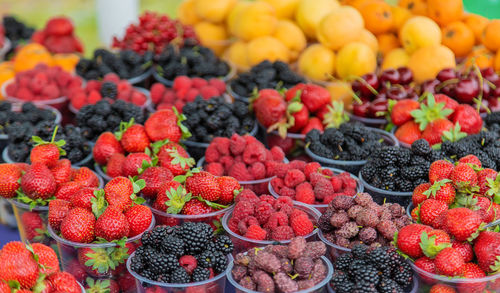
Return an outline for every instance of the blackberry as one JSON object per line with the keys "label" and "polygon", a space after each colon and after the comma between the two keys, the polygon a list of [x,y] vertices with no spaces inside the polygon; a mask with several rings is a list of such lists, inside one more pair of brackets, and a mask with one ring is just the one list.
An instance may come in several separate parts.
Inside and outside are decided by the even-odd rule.
{"label": "blackberry", "polygon": [[198,266],[204,268],[212,268],[214,265],[215,253],[217,252],[213,252],[211,251],[208,250],[204,251],[196,257],[197,259]]}
{"label": "blackberry", "polygon": [[413,155],[410,161],[410,165],[415,166],[425,167],[427,170],[430,166],[430,162],[424,157],[416,155]]}
{"label": "blackberry", "polygon": [[375,284],[368,282],[356,282],[354,288],[353,292],[356,293],[378,293],[377,289]]}
{"label": "blackberry", "polygon": [[156,280],[158,282],[166,283],[170,283],[170,275],[168,274],[162,274],[158,276]]}
{"label": "blackberry", "polygon": [[139,274],[145,278],[151,280],[156,280],[158,279],[158,275],[152,271],[148,268],[146,269],[145,269]]}
{"label": "blackberry", "polygon": [[401,175],[405,178],[409,180],[414,180],[423,177],[425,177],[428,172],[428,169],[427,169],[422,166],[416,165],[412,165],[414,166],[403,167],[401,170]]}
{"label": "blackberry", "polygon": [[360,282],[364,282],[376,285],[378,284],[380,279],[379,275],[379,271],[374,267],[370,265],[367,265],[364,267],[354,271],[355,279],[356,283]]}
{"label": "blackberry", "polygon": [[322,157],[329,158],[333,158],[334,156],[334,154],[330,149],[320,142],[313,142],[310,146],[310,150],[315,154]]}
{"label": "blackberry", "polygon": [[131,260],[131,267],[132,271],[139,273],[142,272],[145,267],[145,266],[141,259],[135,255],[134,256]]}
{"label": "blackberry", "polygon": [[226,255],[232,253],[234,249],[234,246],[229,236],[225,235],[221,235],[216,238],[215,242],[213,242],[216,250],[221,252]]}
{"label": "blackberry", "polygon": [[411,150],[414,154],[422,156],[426,156],[431,150],[431,148],[428,142],[424,139],[419,139],[415,141],[414,141],[411,146]]}
{"label": "blackberry", "polygon": [[189,283],[190,281],[190,277],[189,275],[183,267],[179,267],[173,271],[170,276],[170,283],[179,284]]}
{"label": "blackberry", "polygon": [[351,252],[354,257],[354,258],[358,259],[362,259],[365,257],[368,246],[367,246],[363,244],[357,244],[359,245],[355,245],[352,249]]}
{"label": "blackberry", "polygon": [[100,93],[103,98],[106,97],[108,98],[115,99],[117,98],[117,87],[115,83],[113,82],[103,82],[101,86]]}
{"label": "blackberry", "polygon": [[169,254],[158,253],[151,255],[146,261],[151,271],[159,275],[160,274],[167,273],[174,270],[179,267],[179,263],[177,258],[175,255]]}
{"label": "blackberry", "polygon": [[391,271],[391,260],[389,255],[388,255],[386,250],[382,247],[378,247],[370,251],[367,254],[366,258],[373,266],[382,271]]}
{"label": "blackberry", "polygon": [[161,246],[162,250],[166,253],[170,253],[176,256],[176,257],[180,257],[185,254],[184,253],[184,241],[181,239],[171,235],[169,235],[162,239]]}
{"label": "blackberry", "polygon": [[382,277],[379,283],[377,288],[380,293],[403,293],[405,292],[397,282],[391,279],[386,277]]}
{"label": "blackberry", "polygon": [[369,182],[371,182],[377,172],[377,169],[371,164],[369,163],[362,167],[361,173],[363,177],[363,179]]}
{"label": "blackberry", "polygon": [[346,253],[341,255],[335,260],[334,265],[334,266],[336,270],[346,271],[350,268],[349,267],[353,260],[353,255],[350,253]]}
{"label": "blackberry", "polygon": [[413,274],[412,270],[410,266],[407,262],[401,262],[400,265],[395,268],[393,272],[393,279],[404,288],[411,285],[413,280]]}
{"label": "blackberry", "polygon": [[183,223],[179,232],[179,236],[184,240],[186,252],[191,253],[199,253],[203,251],[206,247],[207,243],[213,239],[213,229],[208,224],[204,223],[185,222]]}
{"label": "blackberry", "polygon": [[353,276],[355,275],[356,271],[360,270],[367,266],[367,263],[362,259],[354,259],[349,266],[348,272]]}
{"label": "blackberry", "polygon": [[355,286],[354,283],[350,280],[348,275],[342,271],[336,270],[334,273],[331,281],[332,287],[335,291],[335,292],[342,293],[352,293]]}
{"label": "blackberry", "polygon": [[149,246],[155,248],[160,249],[163,240],[167,235],[171,234],[172,228],[173,227],[159,226],[158,226],[154,228],[154,229],[143,234],[141,238],[141,241],[144,246]]}
{"label": "blackberry", "polygon": [[384,147],[383,146],[378,154],[378,159],[385,164],[385,166],[393,164],[395,164],[397,161],[399,151],[399,147],[385,146]]}
{"label": "blackberry", "polygon": [[225,271],[227,267],[227,259],[226,255],[221,252],[217,251],[213,253],[213,258],[212,260],[213,264],[212,266],[214,270],[217,274],[219,274]]}
{"label": "blackberry", "polygon": [[200,282],[209,279],[210,275],[210,271],[206,268],[196,267],[194,270],[191,277],[193,282]]}

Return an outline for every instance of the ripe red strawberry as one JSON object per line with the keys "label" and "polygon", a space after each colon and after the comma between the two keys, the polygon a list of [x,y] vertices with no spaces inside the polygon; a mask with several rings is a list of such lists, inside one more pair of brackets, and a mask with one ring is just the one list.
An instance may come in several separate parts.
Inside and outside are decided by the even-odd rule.
{"label": "ripe red strawberry", "polygon": [[424,256],[425,257],[421,257],[415,260],[414,265],[423,270],[430,273],[435,274],[436,272],[435,263],[434,265],[434,260],[428,257]]}
{"label": "ripe red strawberry", "polygon": [[409,256],[413,258],[418,258],[424,255],[422,250],[420,246],[421,236],[424,231],[428,233],[433,230],[431,227],[419,224],[411,224],[406,226],[399,230],[397,237],[397,247],[404,253]]}
{"label": "ripe red strawberry", "polygon": [[43,221],[39,214],[36,212],[24,212],[21,216],[21,221],[25,236],[27,240],[31,241],[35,241],[39,242],[43,239],[46,232],[47,231]]}
{"label": "ripe red strawberry", "polygon": [[26,195],[32,199],[47,199],[54,195],[57,187],[53,176],[47,166],[41,163],[33,163],[30,168],[21,178],[21,186],[22,190]]}
{"label": "ripe red strawberry", "polygon": [[216,180],[218,182],[221,192],[218,202],[219,203],[223,205],[227,205],[233,203],[234,201],[235,196],[240,192],[241,187],[237,180],[232,177],[226,176],[220,176],[222,177],[217,177]]}
{"label": "ripe red strawberry", "polygon": [[479,207],[479,209],[475,211],[481,216],[483,222],[488,223],[492,222],[495,218],[496,217],[495,213],[495,209],[492,207],[492,203],[490,199],[486,197],[480,196],[475,196],[474,199],[478,201],[477,202],[474,206]]}
{"label": "ripe red strawberry", "polygon": [[116,138],[114,134],[110,132],[103,132],[98,138],[93,148],[93,155],[94,161],[100,165],[106,165],[110,157],[115,153],[125,153],[120,143]]}
{"label": "ripe red strawberry", "polygon": [[[468,280],[473,279],[484,278],[486,275],[482,269],[478,265],[474,263],[465,263],[464,265],[463,272],[462,276]],[[458,288],[459,292],[465,292],[478,293],[482,292],[486,289],[487,283],[485,282],[470,282],[466,283],[459,283]]]}
{"label": "ripe red strawberry", "polygon": [[11,198],[16,196],[16,190],[20,187],[20,183],[18,182],[22,175],[21,169],[17,166],[13,164],[0,164],[0,197],[7,198]]}
{"label": "ripe red strawberry", "polygon": [[299,132],[307,125],[309,118],[309,112],[306,106],[302,105],[303,104],[298,104],[301,108],[296,112],[292,113],[292,115],[294,119],[294,123],[289,129],[288,127],[288,132],[294,133],[298,133]]}
{"label": "ripe red strawberry", "polygon": [[74,28],[72,23],[71,20],[65,17],[54,17],[50,19],[49,19],[46,24],[44,30],[47,35],[66,36],[72,34]]}
{"label": "ripe red strawberry", "polygon": [[58,199],[65,200],[69,201],[74,193],[78,191],[81,187],[79,182],[75,182],[71,181],[59,185],[55,193],[55,198]]}
{"label": "ripe red strawberry", "polygon": [[96,220],[92,212],[82,208],[73,208],[64,219],[61,223],[61,236],[66,239],[70,241],[81,243],[91,243],[94,239],[94,229]]}
{"label": "ripe red strawberry", "polygon": [[92,199],[95,199],[96,197],[94,193],[97,189],[95,188],[87,187],[79,190],[72,195],[70,199],[70,202],[73,207],[79,207],[84,208],[90,211],[92,211]]}
{"label": "ripe red strawberry", "polygon": [[453,128],[454,124],[448,120],[443,118],[442,119],[438,119],[429,123],[424,130],[422,134],[422,138],[428,141],[430,145],[433,145],[442,142],[442,138],[443,132],[448,131]]}
{"label": "ripe red strawberry", "polygon": [[431,199],[427,199],[421,203],[419,216],[420,214],[420,222],[423,224],[427,225],[431,225],[435,220],[438,217],[444,212],[448,210],[448,206],[447,203],[439,200]]}
{"label": "ripe red strawberry", "polygon": [[479,114],[474,107],[466,104],[459,104],[456,108],[452,115],[451,120],[453,124],[458,123],[460,126],[462,131],[468,134],[475,134],[481,131],[483,123],[482,119]]}
{"label": "ripe red strawberry", "polygon": [[82,187],[99,187],[99,180],[97,176],[93,171],[86,167],[81,167],[72,173],[72,181],[78,182],[81,186]]}
{"label": "ripe red strawberry", "polygon": [[321,132],[323,132],[324,128],[322,123],[319,119],[315,117],[311,117],[308,122],[306,126],[301,130],[301,134],[306,134],[312,130],[312,129],[316,129],[320,131]]}
{"label": "ripe red strawberry", "polygon": [[147,206],[141,205],[134,205],[127,210],[124,215],[127,220],[129,224],[129,230],[128,237],[133,237],[142,233],[148,229],[151,223],[153,216],[151,210]]}
{"label": "ripe red strawberry", "polygon": [[125,156],[121,153],[114,153],[109,159],[106,166],[106,173],[109,177],[113,178],[122,175],[122,169],[123,163],[125,160]]}
{"label": "ripe red strawberry", "polygon": [[[180,195],[178,199],[182,199],[185,194],[185,189],[181,186],[179,182],[175,181],[169,181],[163,183],[160,187],[155,200],[152,206],[154,209],[165,212],[170,207],[166,205],[167,201],[171,200],[169,196],[173,193],[176,194],[179,187],[181,187],[181,191],[179,195]],[[175,213],[179,213],[182,207],[175,209]],[[184,201],[178,203],[183,206]]]}
{"label": "ripe red strawberry", "polygon": [[26,289],[31,288],[36,284],[39,273],[38,265],[31,254],[22,242],[10,242],[4,246],[0,252],[0,259],[2,264],[2,268],[0,271],[0,280],[7,282],[18,282],[21,288]]}
{"label": "ripe red strawberry", "polygon": [[422,134],[418,124],[415,121],[411,120],[405,123],[399,127],[397,129],[395,132],[395,136],[398,140],[407,144],[411,144],[415,141],[419,139],[420,139]]}
{"label": "ripe red strawberry", "polygon": [[59,265],[59,261],[56,253],[52,248],[40,243],[33,243],[32,248],[35,255],[38,256],[38,262],[41,266],[40,273],[48,275],[55,273],[60,271]]}
{"label": "ripe red strawberry", "polygon": [[452,247],[456,249],[462,256],[462,257],[464,260],[464,262],[471,262],[474,256],[472,246],[467,242],[461,242],[453,240],[452,243]]}
{"label": "ripe red strawberry", "polygon": [[50,282],[51,286],[54,290],[53,292],[79,293],[80,293],[82,289],[81,288],[74,277],[70,274],[66,272],[59,272],[57,273],[52,275],[48,277],[48,282]]}
{"label": "ripe red strawberry", "polygon": [[185,203],[182,209],[181,214],[188,215],[194,215],[207,214],[213,212],[214,210],[205,203],[200,201],[197,199],[191,199],[191,200]]}
{"label": "ripe red strawberry", "polygon": [[109,207],[100,215],[95,224],[95,236],[106,239],[108,241],[118,240],[129,235],[129,224],[125,216],[122,211],[113,207]]}
{"label": "ripe red strawberry", "polygon": [[436,271],[441,274],[448,276],[461,276],[463,272],[464,266],[464,261],[460,253],[453,248],[449,247],[440,251],[436,256],[434,260],[436,267]]}
{"label": "ripe red strawberry", "polygon": [[274,124],[277,123],[286,118],[285,114],[286,114],[287,105],[284,99],[277,90],[270,89],[265,89],[259,91],[257,99],[255,99],[253,103],[253,107],[256,117],[261,124],[266,128],[268,128]]}
{"label": "ripe red strawberry", "polygon": [[450,205],[454,202],[456,193],[455,189],[451,183],[449,182],[444,182],[444,180],[442,181],[438,181],[433,184],[434,185],[432,186],[437,185],[437,189],[435,193],[433,193],[433,197],[437,200],[444,202],[448,205]]}
{"label": "ripe red strawberry", "polygon": [[450,175],[450,179],[452,180],[454,185],[459,189],[475,186],[477,185],[478,181],[477,175],[473,168],[467,164],[459,163],[452,171]]}
{"label": "ripe red strawberry", "polygon": [[446,179],[450,179],[451,172],[452,172],[454,168],[453,164],[447,161],[443,160],[439,160],[434,162],[430,165],[429,172],[429,180],[431,184],[434,184],[434,182],[439,181]]}
{"label": "ripe red strawberry", "polygon": [[204,171],[199,171],[201,172],[195,173],[191,176],[187,177],[185,185],[188,192],[189,192],[194,196],[199,196],[204,199],[210,201],[217,201],[220,197],[221,193],[221,189],[214,175]]}
{"label": "ripe red strawberry", "polygon": [[45,165],[50,168],[55,166],[59,159],[60,155],[64,155],[67,153],[61,147],[65,144],[64,140],[55,141],[55,136],[57,132],[58,128],[56,125],[51,141],[47,142],[37,136],[33,136],[32,139],[36,144],[30,153],[30,159],[31,163],[41,163]]}
{"label": "ripe red strawberry", "polygon": [[123,211],[132,205],[133,202],[131,197],[134,192],[133,183],[127,178],[120,176],[114,178],[106,184],[104,188],[105,194],[105,198],[111,207],[115,207]]}
{"label": "ripe red strawberry", "polygon": [[124,150],[130,153],[139,152],[143,152],[149,146],[150,142],[149,138],[145,130],[144,126],[138,124],[134,124],[132,119],[129,123],[123,122],[120,125],[120,131],[115,134],[123,147]]}
{"label": "ripe red strawberry", "polygon": [[142,167],[144,161],[145,161],[150,164],[152,164],[152,162],[151,157],[144,153],[130,153],[130,154],[126,156],[125,160],[122,165],[122,172],[123,176],[127,177],[132,176],[130,177],[137,176],[139,173],[138,169]]}
{"label": "ripe red strawberry", "polygon": [[474,155],[468,155],[464,157],[463,157],[458,160],[459,163],[463,163],[475,165],[480,168],[481,168],[481,161]]}
{"label": "ripe red strawberry", "polygon": [[166,109],[158,111],[151,115],[146,121],[144,125],[147,133],[151,141],[155,142],[156,141],[168,139],[174,142],[179,142],[181,138],[186,138],[190,136],[189,132],[186,127],[181,122],[186,119],[184,115],[178,113],[176,109],[174,110]]}
{"label": "ripe red strawberry", "polygon": [[[457,293],[457,292],[453,287],[443,284],[434,284],[430,289],[429,293]],[[433,283],[433,280],[431,280],[431,283]]]}
{"label": "ripe red strawberry", "polygon": [[487,194],[486,193],[490,188],[490,186],[488,186],[488,179],[495,180],[498,174],[495,170],[489,168],[485,168],[477,172],[479,190],[479,194],[483,195]]}
{"label": "ripe red strawberry", "polygon": [[424,194],[424,192],[428,190],[431,186],[431,184],[427,183],[422,183],[415,188],[412,195],[412,202],[414,207],[416,207],[425,200],[427,199],[427,195]]}
{"label": "ripe red strawberry", "polygon": [[63,220],[67,215],[72,207],[70,202],[69,202],[65,200],[58,199],[54,199],[49,202],[48,223],[49,221],[50,226],[56,231],[60,231],[60,226]]}
{"label": "ripe red strawberry", "polygon": [[[436,104],[437,103],[445,103],[444,105],[444,109],[449,109],[453,111],[456,109],[459,104],[458,102],[446,95],[442,94],[435,94],[434,96]],[[449,113],[451,114],[447,115],[447,118],[450,118],[453,113]]]}
{"label": "ripe red strawberry", "polygon": [[166,140],[166,141],[157,142],[152,145],[153,151],[158,157],[158,164],[163,167],[167,168],[171,171],[174,176],[182,175],[186,173],[191,167],[195,165],[194,159],[190,158],[189,155],[183,147],[177,143],[170,141]]}
{"label": "ripe red strawberry", "polygon": [[410,115],[412,111],[420,108],[420,103],[417,101],[409,99],[402,99],[404,100],[399,100],[392,108],[392,110],[390,114],[392,123],[396,125],[396,126],[400,126],[414,118]]}
{"label": "ripe red strawberry", "polygon": [[329,91],[323,87],[313,84],[306,84],[301,93],[300,98],[303,103],[308,109],[311,112],[315,112],[325,105],[331,102],[331,96]]}
{"label": "ripe red strawberry", "polygon": [[164,182],[172,180],[174,177],[169,169],[163,167],[153,166],[147,168],[140,174],[138,178],[145,180],[145,186],[142,190],[142,194],[146,197],[150,198],[154,198],[158,192],[159,188]]}
{"label": "ripe red strawberry", "polygon": [[462,208],[454,208],[447,211],[444,223],[446,232],[447,231],[459,241],[465,241],[475,233],[479,227],[482,222],[481,218],[478,213],[467,208],[460,207]]}
{"label": "ripe red strawberry", "polygon": [[63,183],[70,181],[72,172],[71,167],[71,162],[67,159],[62,159],[57,162],[55,166],[50,169],[54,177],[55,181],[58,186]]}
{"label": "ripe red strawberry", "polygon": [[500,233],[498,232],[483,231],[479,235],[475,241],[473,249],[475,254],[478,261],[478,264],[483,271],[487,273],[498,272],[500,265]]}

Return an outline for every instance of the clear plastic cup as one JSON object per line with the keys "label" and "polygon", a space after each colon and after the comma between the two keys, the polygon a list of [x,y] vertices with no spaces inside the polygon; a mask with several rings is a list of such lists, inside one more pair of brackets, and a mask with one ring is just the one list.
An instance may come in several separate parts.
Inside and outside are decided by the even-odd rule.
{"label": "clear plastic cup", "polygon": [[[306,146],[305,149],[306,154],[314,161],[319,162],[322,166],[338,168],[338,169],[345,170],[354,174],[357,174],[361,169],[367,162],[367,160],[352,161],[336,160],[330,159],[316,155],[310,150],[309,146]],[[399,146],[398,140],[391,133],[384,131],[380,129],[374,128],[369,127],[371,131],[376,133],[380,135],[384,141],[385,145],[395,146]]]}
{"label": "clear plastic cup", "polygon": [[[401,146],[405,148],[411,148],[411,144],[410,144],[403,142],[396,138],[398,141],[400,146]],[[397,129],[397,127],[393,127],[391,131],[392,134],[396,134],[395,133]]]}
{"label": "clear plastic cup", "polygon": [[230,265],[233,261],[232,255],[228,255],[228,266],[224,272],[210,279],[203,281],[183,284],[165,283],[153,281],[143,277],[131,269],[131,260],[135,253],[135,251],[129,258],[126,263],[128,271],[136,280],[136,287],[134,292],[141,292],[139,293],[151,292],[147,290],[152,290],[155,292],[169,293],[194,292],[224,292],[226,284],[226,277],[230,269]]}
{"label": "clear plastic cup", "polygon": [[247,103],[249,103],[250,97],[248,97],[242,96],[238,94],[233,90],[231,85],[231,81],[227,83],[226,88],[227,93],[232,97],[237,100]]}
{"label": "clear plastic cup", "polygon": [[326,239],[321,229],[318,233],[318,235],[319,239],[326,244],[327,248],[327,256],[332,262],[332,263],[340,256],[346,253],[351,251],[351,249],[349,248],[339,246],[333,243]]}
{"label": "clear plastic cup", "polygon": [[[82,280],[85,282],[87,277],[96,280],[102,279],[103,280],[109,279],[117,281],[129,273],[126,268],[126,261],[131,255],[125,256],[125,260],[113,269],[109,268],[100,272],[85,264],[86,258],[90,258],[88,254],[96,254],[109,255],[109,249],[118,247],[116,243],[111,242],[101,243],[79,243],[66,240],[57,234],[49,224],[48,227],[48,233],[57,244],[57,250],[60,256],[62,269],[75,276],[80,282],[82,278],[82,270],[87,276]],[[124,250],[133,245],[134,249],[138,247],[143,233],[152,229],[155,225],[155,221],[153,216],[150,226],[142,233],[126,240],[127,246],[120,252],[129,254]],[[122,288],[119,292],[136,292],[134,287],[126,290]]]}
{"label": "clear plastic cup", "polygon": [[378,188],[371,185],[362,179],[362,175],[360,170],[358,177],[364,186],[366,192],[370,194],[373,198],[373,200],[379,204],[383,204],[385,202],[393,203],[397,203],[403,206],[407,206],[411,202],[412,192],[403,192],[384,190]]}
{"label": "clear plastic cup", "polygon": [[98,163],[94,163],[94,170],[106,183],[110,181],[113,178],[104,173],[104,172],[101,167]]}
{"label": "clear plastic cup", "polygon": [[384,126],[388,123],[387,119],[383,118],[371,118],[358,116],[351,113],[348,113],[349,117],[353,120],[358,121],[364,124],[364,125],[376,128],[380,128]]}
{"label": "clear plastic cup", "polygon": [[[163,84],[168,87],[172,87],[173,85],[173,80],[170,80],[165,78],[159,73],[157,68],[161,65],[156,65],[153,69],[152,75],[157,81]],[[231,62],[225,61],[224,62],[229,65],[229,70],[228,74],[220,78],[222,81],[226,82],[230,80],[236,75],[237,71],[236,66],[234,66]],[[191,77],[192,78],[195,76]]]}
{"label": "clear plastic cup", "polygon": [[47,100],[37,100],[27,101],[19,99],[15,97],[8,96],[6,92],[6,88],[10,83],[14,82],[14,78],[13,78],[6,81],[2,84],[1,91],[2,95],[5,99],[6,100],[12,103],[21,104],[25,103],[26,102],[31,102],[36,105],[39,106],[50,106],[57,109],[57,110],[61,111],[65,110],[66,107],[68,102],[68,98],[64,96],[58,98]]}
{"label": "clear plastic cup", "polygon": [[50,246],[52,243],[51,239],[47,232],[48,216],[48,206],[36,206],[32,208],[27,204],[18,201],[14,199],[10,199],[9,202],[11,203],[17,223],[19,234],[22,242],[38,243],[42,243]]}
{"label": "clear plastic cup", "polygon": [[414,203],[410,202],[407,207],[406,209],[406,213],[409,218],[412,219],[411,212],[412,211],[414,207],[413,208],[413,204]]}
{"label": "clear plastic cup", "polygon": [[6,37],[4,37],[4,43],[2,48],[0,48],[0,60],[4,60],[5,55],[8,53],[11,47],[11,41]]}
{"label": "clear plastic cup", "polygon": [[[413,293],[417,293],[419,288],[419,283],[416,275],[414,275],[414,277],[411,288],[405,288],[403,289],[408,289],[404,291],[406,292]],[[331,283],[329,281],[327,288],[328,286],[328,293],[335,293],[336,291],[331,287]]]}
{"label": "clear plastic cup", "polygon": [[11,228],[16,228],[17,230],[17,223],[13,208],[9,201],[8,200],[4,198],[0,198],[0,224],[5,225]]}
{"label": "clear plastic cup", "polygon": [[[354,179],[356,182],[356,192],[358,193],[363,192],[364,188],[363,184],[360,182],[359,178],[354,175],[350,173],[349,172],[350,177]],[[302,204],[313,207],[322,213],[327,209],[328,205],[329,204],[317,204],[311,205],[303,203]],[[273,188],[271,182],[271,180],[269,180],[268,185],[268,190],[270,194],[277,198],[280,196]],[[331,170],[337,175],[347,171],[334,168],[326,167],[322,167],[322,168]],[[299,202],[294,200],[293,202],[295,203]]]}
{"label": "clear plastic cup", "polygon": [[[325,279],[320,282],[313,287],[304,290],[296,291],[296,293],[320,293],[327,292],[327,286],[333,274],[334,269],[332,263],[325,257],[321,255],[321,259],[326,266],[328,270]],[[258,291],[254,291],[246,288],[242,286],[233,278],[232,273],[232,269],[234,265],[234,261],[231,261],[228,266],[227,278],[231,285],[234,286],[236,293],[259,293]]]}
{"label": "clear plastic cup", "polygon": [[131,84],[134,85],[138,84],[142,82],[152,75],[153,71],[153,66],[150,66],[145,72],[135,77],[130,78],[126,80]]}
{"label": "clear plastic cup", "polygon": [[[254,240],[240,235],[236,233],[229,228],[228,223],[232,216],[233,210],[232,208],[226,212],[222,219],[222,225],[224,229],[229,235],[233,243],[234,247],[233,255],[254,247],[259,247],[277,243],[286,244],[292,240],[273,241],[275,240]],[[310,206],[301,203],[295,202],[294,207],[306,212],[313,220],[317,222],[322,214],[314,208]],[[316,235],[319,229],[320,228],[315,228],[312,232],[304,237],[307,241],[312,241],[316,240]]]}

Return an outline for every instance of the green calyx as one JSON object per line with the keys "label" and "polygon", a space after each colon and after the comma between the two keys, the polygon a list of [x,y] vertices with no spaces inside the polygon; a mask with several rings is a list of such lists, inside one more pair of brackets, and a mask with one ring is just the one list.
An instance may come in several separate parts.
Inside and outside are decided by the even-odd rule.
{"label": "green calyx", "polygon": [[210,207],[211,207],[218,210],[223,209],[228,207],[228,206],[215,203],[204,199],[200,196],[196,196],[198,197],[194,197],[199,201],[204,203]]}
{"label": "green calyx", "polygon": [[323,124],[326,125],[325,128],[337,128],[342,124],[348,121],[349,121],[349,117],[347,113],[345,112],[344,107],[344,103],[341,101],[335,101],[331,103],[333,104],[327,106],[328,111],[329,112],[324,115]]}
{"label": "green calyx", "polygon": [[141,174],[147,169],[151,167],[157,166],[158,162],[158,158],[154,156],[150,163],[146,160],[143,160],[141,165],[137,170],[139,174]]}
{"label": "green calyx", "polygon": [[32,136],[32,140],[35,144],[35,146],[44,145],[48,145],[50,144],[54,145],[58,148],[60,156],[66,156],[66,151],[61,147],[66,144],[65,140],[61,140],[55,141],[55,137],[57,133],[59,126],[57,125],[54,130],[51,139],[52,140],[48,142],[43,140],[43,139],[38,136]]}
{"label": "green calyx", "polygon": [[179,175],[174,177],[173,180],[181,184],[184,184],[187,178],[192,176],[195,174],[200,172],[201,170],[198,168],[193,168],[189,170],[183,175]]}
{"label": "green calyx", "polygon": [[489,190],[486,191],[486,195],[492,197],[494,203],[500,204],[500,174],[498,174],[494,180],[490,178],[487,178],[487,184],[486,184],[489,189]]}
{"label": "green calyx", "polygon": [[129,177],[129,179],[132,183],[133,188],[133,192],[130,196],[133,202],[139,205],[144,203],[145,201],[145,199],[141,197],[138,197],[137,195],[140,191],[146,187],[146,183],[144,179],[139,179],[138,181],[136,177]]}
{"label": "green calyx", "polygon": [[195,165],[195,161],[194,159],[190,157],[186,158],[180,155],[176,147],[172,149],[167,149],[167,151],[172,159],[170,163],[173,165],[179,164],[184,170],[187,166],[189,168]]}
{"label": "green calyx", "polygon": [[410,115],[415,118],[415,122],[419,125],[420,130],[422,131],[426,128],[428,124],[436,120],[440,119],[445,118],[454,111],[450,109],[445,109],[445,102],[437,103],[436,104],[435,99],[432,94],[428,93],[427,96],[427,105],[422,102],[420,109],[413,110]]}
{"label": "green calyx", "polygon": [[132,118],[127,122],[123,122],[125,121],[120,122],[119,129],[119,130],[114,133],[115,136],[118,141],[119,141],[122,139],[123,135],[127,129],[131,127],[134,123],[135,119],[133,118]]}
{"label": "green calyx", "polygon": [[187,193],[187,192],[183,186],[179,186],[177,189],[171,188],[165,192],[169,200],[165,202],[165,204],[168,208],[167,209],[167,213],[172,214],[179,214],[186,203],[191,200],[191,193]]}
{"label": "green calyx", "polygon": [[15,191],[17,195],[16,199],[21,202],[29,205],[30,210],[32,210],[37,206],[47,206],[50,201],[51,200],[56,198],[53,196],[47,199],[36,198],[34,199],[29,197],[22,191],[21,187]]}
{"label": "green calyx", "polygon": [[447,179],[442,179],[444,180],[437,181],[427,190],[422,193],[428,197],[426,198],[430,198],[430,197],[434,198],[437,192],[438,191],[447,183],[452,182],[451,180]]}
{"label": "green calyx", "polygon": [[97,220],[101,215],[102,215],[108,206],[108,203],[105,198],[105,192],[103,189],[99,189],[94,191],[94,198],[91,198],[92,210],[93,213]]}
{"label": "green calyx", "polygon": [[85,266],[90,267],[95,270],[102,274],[106,273],[110,270],[114,270],[117,266],[124,262],[128,256],[128,248],[122,247],[116,246],[118,247],[96,248],[92,248],[90,252],[86,253],[85,256],[89,259],[85,262]]}
{"label": "green calyx", "polygon": [[110,281],[109,279],[101,280],[95,280],[92,278],[88,277],[86,280],[88,287],[86,290],[86,293],[109,293],[110,291]]}
{"label": "green calyx", "polygon": [[429,237],[426,231],[423,231],[421,235],[420,247],[425,255],[430,258],[434,258],[442,249],[449,247],[451,247],[451,243],[444,243],[436,244],[435,239],[436,241],[436,237],[437,236],[433,235]]}
{"label": "green calyx", "polygon": [[180,129],[182,134],[181,139],[186,139],[192,136],[192,135],[189,130],[182,122],[186,120],[187,119],[185,115],[184,114],[180,114],[176,108],[177,107],[172,107],[173,111],[175,114],[177,118],[177,124]]}
{"label": "green calyx", "polygon": [[444,141],[456,142],[466,137],[467,137],[467,133],[461,131],[461,127],[459,123],[457,122],[454,127],[447,131],[444,131],[442,135],[442,139],[444,143]]}

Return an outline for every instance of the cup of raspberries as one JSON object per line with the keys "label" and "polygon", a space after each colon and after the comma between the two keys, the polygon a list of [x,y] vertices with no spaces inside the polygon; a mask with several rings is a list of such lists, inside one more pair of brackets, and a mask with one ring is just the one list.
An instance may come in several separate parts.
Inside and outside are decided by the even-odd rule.
{"label": "cup of raspberries", "polygon": [[268,182],[269,193],[275,197],[283,196],[290,197],[294,202],[298,202],[312,206],[322,212],[327,208],[329,203],[336,197],[342,195],[346,195],[352,197],[358,193],[363,191],[363,187],[356,176],[342,170],[327,167],[323,167],[317,162],[313,162],[307,163],[300,160],[294,160],[289,163],[280,165],[275,170],[275,176]]}
{"label": "cup of raspberries", "polygon": [[249,135],[245,135],[241,136],[235,133],[230,138],[222,137],[215,137],[205,152],[205,156],[198,161],[197,166],[202,167],[208,172],[216,176],[231,176],[238,180],[241,186],[254,192],[258,195],[260,195],[268,192],[268,183],[275,174],[275,169],[288,161],[280,147],[275,146],[270,150],[254,137]]}
{"label": "cup of raspberries", "polygon": [[229,264],[227,276],[228,280],[235,288],[237,292],[251,293],[266,292],[298,292],[302,293],[311,292],[325,292],[327,284],[334,272],[333,267],[329,260],[324,256],[326,249],[325,244],[320,241],[316,241],[306,242],[306,238],[298,236],[293,238],[287,245],[279,244],[271,244],[259,248],[255,247],[241,252],[235,255],[234,261]]}
{"label": "cup of raspberries", "polygon": [[302,236],[307,239],[314,238],[317,231],[316,224],[321,214],[316,209],[298,202],[294,203],[289,197],[281,197],[275,198],[269,195],[262,195],[258,197],[250,190],[244,189],[235,199],[236,204],[233,209],[227,212],[222,219],[222,224],[225,230],[230,236],[234,244],[236,252],[244,251],[254,247],[271,244],[276,242],[285,243],[289,243],[292,238],[298,236]]}
{"label": "cup of raspberries", "polygon": [[226,276],[229,267],[228,265],[232,260],[233,245],[230,238],[226,235],[215,235],[211,226],[205,223],[195,222],[185,222],[178,226],[158,226],[143,235],[141,239],[142,245],[138,247],[127,261],[127,269],[136,279],[137,288],[138,292],[223,292],[225,288]]}

